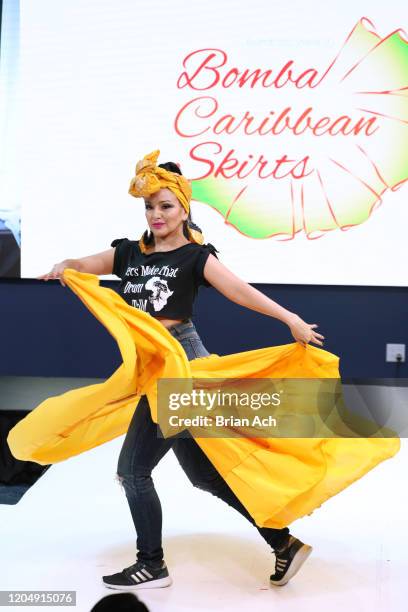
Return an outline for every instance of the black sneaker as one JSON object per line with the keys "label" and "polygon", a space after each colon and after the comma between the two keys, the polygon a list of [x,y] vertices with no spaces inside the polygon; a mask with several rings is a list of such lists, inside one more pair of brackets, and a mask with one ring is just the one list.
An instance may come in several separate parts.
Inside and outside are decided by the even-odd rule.
{"label": "black sneaker", "polygon": [[118,573],[108,576],[103,576],[102,579],[104,585],[109,588],[129,591],[146,588],[160,588],[170,586],[172,581],[165,563],[163,560],[162,566],[156,569],[146,565],[142,561],[137,561],[136,563]]}
{"label": "black sneaker", "polygon": [[285,585],[298,571],[311,553],[312,551],[312,547],[302,542],[293,536],[290,536],[287,542],[282,549],[275,549],[275,555],[276,559],[275,566],[275,573],[269,577],[272,585],[281,586]]}

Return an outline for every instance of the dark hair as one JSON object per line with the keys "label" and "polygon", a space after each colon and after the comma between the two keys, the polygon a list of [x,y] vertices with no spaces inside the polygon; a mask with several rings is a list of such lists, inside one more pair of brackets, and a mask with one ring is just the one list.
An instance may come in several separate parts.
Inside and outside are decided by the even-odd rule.
{"label": "dark hair", "polygon": [[[202,233],[202,230],[193,222],[191,214],[191,210],[189,210],[188,216],[187,220],[183,222],[183,233],[186,238],[189,239],[188,231],[187,230],[188,225],[192,228]],[[175,163],[170,161],[157,166],[171,172],[173,172],[182,175],[180,167]],[[142,236],[144,244],[147,246],[155,245],[153,233],[148,230],[147,229]]]}
{"label": "dark hair", "polygon": [[170,161],[163,164],[159,164],[158,167],[162,168],[168,171],[176,173],[180,175],[182,175],[181,169],[180,169],[179,165],[175,163]]}
{"label": "dark hair", "polygon": [[145,604],[139,600],[136,594],[128,592],[128,593],[111,594],[104,597],[95,604],[91,610],[91,612],[108,612],[112,611],[117,612],[149,612],[149,610]]}

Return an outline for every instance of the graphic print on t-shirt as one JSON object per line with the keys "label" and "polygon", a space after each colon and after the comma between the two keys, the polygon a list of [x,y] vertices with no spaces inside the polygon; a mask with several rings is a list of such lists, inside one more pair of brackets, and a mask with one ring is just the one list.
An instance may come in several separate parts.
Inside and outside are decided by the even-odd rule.
{"label": "graphic print on t-shirt", "polygon": [[170,251],[159,251],[147,254],[143,253],[140,248],[139,241],[132,241],[126,238],[114,239],[110,246],[115,248],[113,271],[121,280],[118,292],[128,305],[148,313],[154,317],[183,320],[191,317],[193,313],[193,303],[196,297],[200,286],[211,286],[204,277],[204,267],[209,256],[217,252],[212,244],[202,245],[195,243],[188,243]]}
{"label": "graphic print on t-shirt", "polygon": [[[151,276],[146,282],[138,283],[127,282],[124,288],[124,293],[142,293],[143,289],[150,291],[151,295],[148,297],[148,301],[152,304],[155,312],[162,310],[167,304],[168,298],[172,296],[174,292],[168,286],[168,281],[161,277],[176,278],[179,268],[173,268],[166,265],[161,267],[157,266],[146,266],[143,265],[135,267],[128,267],[125,273],[125,277],[134,276],[134,277],[147,276]],[[132,299],[132,306],[147,312],[147,299]]]}
{"label": "graphic print on t-shirt", "polygon": [[167,304],[167,300],[174,292],[168,288],[167,281],[162,279],[159,277],[153,277],[148,280],[145,285],[145,289],[152,291],[153,293],[149,298],[150,303],[152,303],[155,311],[159,311]]}

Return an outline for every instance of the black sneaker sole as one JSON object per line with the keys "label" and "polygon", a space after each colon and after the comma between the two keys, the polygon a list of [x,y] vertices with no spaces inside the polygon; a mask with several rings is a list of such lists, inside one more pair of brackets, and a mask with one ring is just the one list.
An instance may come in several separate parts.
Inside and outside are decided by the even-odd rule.
{"label": "black sneaker sole", "polygon": [[304,544],[297,552],[294,557],[289,568],[284,577],[277,581],[270,579],[270,584],[274,586],[284,586],[299,570],[310,555],[313,549],[310,545]]}
{"label": "black sneaker sole", "polygon": [[147,580],[147,581],[132,585],[116,585],[105,582],[102,578],[102,582],[105,587],[117,590],[132,591],[134,590],[145,589],[162,588],[170,586],[172,584],[172,580],[170,576],[168,576],[163,578],[154,580]]}

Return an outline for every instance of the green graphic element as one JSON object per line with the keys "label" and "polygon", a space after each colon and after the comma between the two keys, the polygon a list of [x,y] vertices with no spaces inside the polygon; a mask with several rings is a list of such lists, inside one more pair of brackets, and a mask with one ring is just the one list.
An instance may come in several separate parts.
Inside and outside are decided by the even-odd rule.
{"label": "green graphic element", "polygon": [[[336,100],[336,89],[350,100],[350,108],[344,110],[350,115],[359,113],[368,119],[375,117],[379,128],[374,135],[339,136],[318,140],[321,151],[318,158],[310,155],[311,174],[299,180],[289,176],[282,179],[260,179],[255,173],[243,179],[210,176],[204,179],[192,181],[193,199],[207,204],[220,213],[227,223],[246,236],[257,239],[274,237],[283,240],[293,239],[298,232],[304,232],[309,239],[321,237],[324,233],[338,229],[348,229],[365,222],[382,202],[381,198],[385,191],[401,186],[408,178],[408,43],[398,31],[382,38],[374,32],[372,24],[363,19],[357,24],[338,55],[332,67],[314,93],[319,97],[319,87],[330,87],[330,96]],[[274,146],[283,142],[275,135]],[[234,147],[232,139],[229,144]]]}

